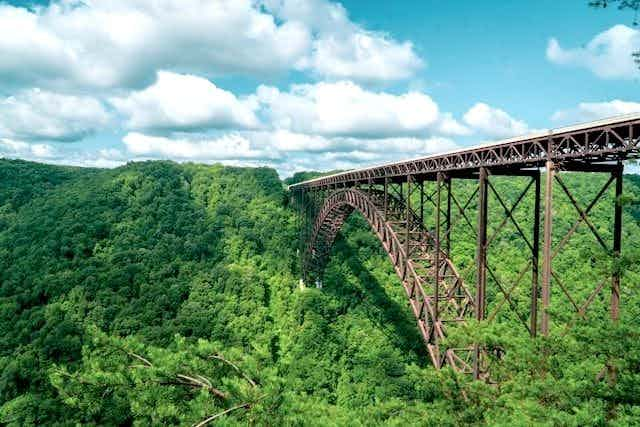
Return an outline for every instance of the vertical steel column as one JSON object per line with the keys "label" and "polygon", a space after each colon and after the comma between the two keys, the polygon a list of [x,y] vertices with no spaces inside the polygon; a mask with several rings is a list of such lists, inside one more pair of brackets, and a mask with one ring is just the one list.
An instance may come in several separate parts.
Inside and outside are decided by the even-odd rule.
{"label": "vertical steel column", "polygon": [[623,163],[619,161],[614,174],[616,182],[615,191],[614,229],[613,236],[614,241],[613,246],[613,268],[611,294],[611,319],[615,322],[619,319],[620,282],[621,275],[620,266],[622,231],[622,208],[621,199],[623,188]]}
{"label": "vertical steel column", "polygon": [[[304,214],[303,223],[303,230],[302,232],[304,244],[305,248],[309,237],[309,233],[311,210],[311,197],[308,190],[302,194],[303,216]],[[311,254],[305,252],[302,262],[302,268],[304,272],[304,282],[308,284],[309,278],[309,258]]]}
{"label": "vertical steel column", "polygon": [[422,225],[424,226],[424,180],[420,182],[420,188],[419,186],[420,194],[420,220]]}
{"label": "vertical steel column", "polygon": [[411,190],[412,176],[408,174],[407,179],[407,186],[406,209],[406,231],[405,250],[405,254],[403,274],[403,280],[407,276],[409,257],[410,246],[411,226],[410,228],[411,220]]}
{"label": "vertical steel column", "polygon": [[441,250],[440,245],[441,210],[441,191],[443,179],[443,174],[438,171],[436,183],[437,187],[435,221],[435,229],[434,242],[435,246],[434,267],[435,289],[435,304],[434,302],[436,321],[437,321],[439,317],[440,284],[440,254]]}
{"label": "vertical steel column", "polygon": [[550,301],[550,286],[552,271],[552,229],[553,221],[552,216],[553,188],[553,184],[555,172],[555,166],[552,160],[547,160],[546,165],[545,205],[544,222],[544,228],[543,265],[542,292],[542,316],[540,330],[544,336],[548,336],[549,332],[549,319],[550,315],[549,311]]}
{"label": "vertical steel column", "polygon": [[[487,248],[486,244],[487,240],[487,214],[488,210],[487,195],[487,169],[482,166],[479,170],[479,188],[478,211],[478,224],[477,253],[476,260],[477,264],[476,283],[475,317],[477,321],[481,321],[485,319],[486,303],[486,298]],[[479,379],[481,374],[480,357],[480,346],[476,344],[474,350],[474,360],[473,373],[475,379]]]}
{"label": "vertical steel column", "polygon": [[451,232],[452,234],[451,225],[452,225],[451,220],[451,211],[452,193],[451,195],[452,184],[451,177],[447,177],[446,181],[447,189],[446,221],[446,228],[445,226],[446,234],[446,241],[445,245],[446,249],[446,255],[448,259],[450,259],[451,239]]}
{"label": "vertical steel column", "polygon": [[385,176],[384,181],[384,186],[383,190],[384,194],[384,213],[385,221],[388,221],[388,193],[389,187],[388,189],[389,178]]}
{"label": "vertical steel column", "polygon": [[298,211],[297,225],[298,229],[298,257],[300,273],[301,278],[304,282],[305,277],[304,276],[304,263],[303,259],[305,255],[305,246],[303,232],[304,217],[303,198],[303,190],[299,190],[294,192],[294,197],[296,200],[296,207]]}
{"label": "vertical steel column", "polygon": [[419,199],[420,207],[420,225],[421,223],[419,240],[422,241],[423,237],[422,230],[427,228],[426,227],[424,223],[424,178],[420,183],[419,189],[420,193],[420,201]]}
{"label": "vertical steel column", "polygon": [[534,337],[537,335],[537,323],[539,288],[539,251],[540,219],[541,177],[540,170],[538,169],[534,178],[535,182],[534,218],[533,231],[532,254],[532,270],[531,305],[530,324],[531,336]]}

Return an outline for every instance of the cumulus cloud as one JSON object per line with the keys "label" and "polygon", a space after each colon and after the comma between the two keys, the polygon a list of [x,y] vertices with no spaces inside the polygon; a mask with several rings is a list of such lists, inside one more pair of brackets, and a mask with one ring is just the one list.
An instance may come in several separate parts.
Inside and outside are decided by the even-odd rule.
{"label": "cumulus cloud", "polygon": [[454,142],[445,138],[434,137],[425,139],[415,138],[389,138],[372,140],[333,138],[328,139],[331,146],[328,151],[322,151],[311,155],[307,152],[288,151],[276,167],[284,177],[300,171],[312,170],[349,169],[385,163],[428,155],[433,153],[446,151],[458,148]]}
{"label": "cumulus cloud", "polygon": [[129,156],[135,159],[159,159],[170,158],[180,161],[219,162],[228,164],[252,166],[268,165],[277,168],[283,175],[305,169],[324,169],[354,167],[415,157],[456,148],[456,144],[451,140],[439,137],[429,138],[414,138],[408,137],[373,139],[364,139],[345,137],[329,137],[296,133],[284,130],[272,131],[261,130],[224,133],[215,136],[209,135],[154,136],[134,132],[127,134],[123,140]]}
{"label": "cumulus cloud", "polygon": [[143,90],[131,93],[125,98],[112,98],[110,102],[115,106],[118,111],[127,117],[126,125],[129,129],[190,131],[214,128],[256,128],[259,123],[249,102],[238,99],[233,93],[220,89],[207,79],[191,75],[183,75],[162,71],[158,73],[157,80],[153,85]]}
{"label": "cumulus cloud", "polygon": [[315,36],[312,42],[311,52],[298,62],[298,68],[311,71],[320,77],[334,79],[347,79],[371,83],[378,83],[409,78],[424,65],[423,61],[418,57],[411,42],[398,42],[386,34],[368,31],[350,20],[346,11],[342,5],[324,0],[263,0],[263,5],[276,16],[282,19],[303,23]]}
{"label": "cumulus cloud", "polygon": [[525,134],[531,130],[525,122],[513,118],[507,112],[480,102],[476,104],[465,113],[463,118],[465,123],[474,130],[479,132],[488,137],[501,138],[505,138]]}
{"label": "cumulus cloud", "polygon": [[586,68],[601,78],[610,79],[629,79],[638,77],[640,74],[632,56],[633,52],[640,50],[640,31],[636,30],[624,25],[617,25],[597,35],[584,47],[566,49],[561,46],[558,40],[554,38],[549,41],[546,53],[548,59],[553,63]]}
{"label": "cumulus cloud", "polygon": [[[230,72],[249,73],[261,73],[284,70],[299,59],[310,49],[310,33],[300,23],[292,22],[277,23],[273,16],[261,12],[251,0],[220,0],[208,2],[197,0],[141,0],[133,2],[125,0],[66,0],[33,10],[0,5],[0,27],[21,37],[4,37],[0,42],[0,77],[15,80],[20,79],[50,84],[69,82],[99,87],[139,86],[153,79],[156,69],[174,68],[184,71],[198,71],[205,74]],[[20,76],[27,69],[31,75]]]}
{"label": "cumulus cloud", "polygon": [[99,101],[90,97],[65,95],[33,89],[20,92],[15,95],[0,99],[0,137],[17,139],[38,140],[77,141],[93,133],[108,122],[109,116]]}
{"label": "cumulus cloud", "polygon": [[217,137],[207,137],[203,136],[195,137],[173,138],[147,135],[135,132],[126,135],[123,140],[129,152],[138,156],[143,156],[199,160],[246,159],[267,159],[275,157],[267,150],[255,149],[249,140],[243,136],[235,133],[227,134]]}
{"label": "cumulus cloud", "polygon": [[640,112],[640,103],[634,102],[630,102],[619,100],[614,100],[607,102],[587,102],[581,103],[575,108],[556,111],[552,117],[553,121],[563,124],[568,124],[591,121],[620,115]]}
{"label": "cumulus cloud", "polygon": [[291,6],[279,5],[275,2],[247,0],[140,0],[133,2],[126,0],[61,0],[30,10],[0,3],[0,29],[17,37],[3,37],[0,41],[0,84],[6,87],[13,86],[119,88],[142,88],[154,80],[156,70],[164,69],[184,73],[195,73],[209,77],[232,73],[238,73],[260,76],[297,69],[311,72],[321,77],[346,78],[378,82],[410,78],[422,65],[410,42],[397,42],[387,35],[369,32],[349,20],[344,8],[327,0],[295,0],[298,13],[290,13]]}
{"label": "cumulus cloud", "polygon": [[309,70],[319,77],[337,80],[346,79],[375,84],[410,78],[418,70],[424,66],[424,62],[418,57],[411,42],[398,42],[386,34],[368,31],[350,20],[346,10],[342,5],[323,0],[262,0],[265,7],[279,18],[302,23],[316,36],[312,42],[311,52],[297,63],[297,68],[304,70]]}
{"label": "cumulus cloud", "polygon": [[0,138],[0,157],[29,159],[34,160],[51,159],[54,155],[54,148],[48,144],[31,144],[21,141],[4,138]]}
{"label": "cumulus cloud", "polygon": [[398,95],[382,92],[369,91],[351,82],[342,81],[333,83],[324,82],[313,84],[294,85],[288,92],[283,92],[274,87],[260,86],[256,94],[257,101],[261,106],[262,113],[276,129],[284,129],[299,133],[368,138],[381,138],[395,136],[424,136],[440,126],[442,131],[460,131],[461,125],[455,125],[451,116],[440,114],[438,106],[428,95],[416,91]]}
{"label": "cumulus cloud", "polygon": [[455,148],[456,144],[450,139],[442,137],[420,138],[410,137],[364,138],[342,137],[329,137],[297,133],[285,130],[279,130],[271,132],[253,132],[245,133],[246,137],[254,142],[257,146],[267,148],[278,153],[282,158],[292,153],[303,153],[312,156],[322,152],[345,153],[353,152],[381,154],[396,156],[414,155],[418,156]]}
{"label": "cumulus cloud", "polygon": [[329,35],[314,42],[312,55],[300,64],[302,69],[308,68],[320,77],[334,79],[348,79],[376,84],[397,80],[409,79],[423,64],[414,52],[413,45],[409,42],[399,43],[384,35],[364,31],[362,30],[346,35]]}

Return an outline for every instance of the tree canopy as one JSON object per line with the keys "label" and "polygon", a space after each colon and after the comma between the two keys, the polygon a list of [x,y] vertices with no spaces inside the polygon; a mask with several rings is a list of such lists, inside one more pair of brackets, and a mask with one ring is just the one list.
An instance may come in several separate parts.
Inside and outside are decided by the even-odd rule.
{"label": "tree canopy", "polygon": [[[480,383],[445,369],[437,372],[430,364],[400,283],[378,241],[362,217],[354,213],[337,238],[322,289],[300,287],[297,256],[298,220],[288,201],[286,189],[274,170],[152,162],[134,163],[112,170],[78,169],[0,159],[0,331],[0,422],[4,425],[323,425],[576,425],[631,424],[640,422],[640,296],[637,260],[640,255],[639,211],[634,201],[640,196],[639,179],[625,176],[625,270],[621,319],[617,325],[608,321],[606,293],[597,299],[595,309],[566,333],[532,340],[507,311],[496,324],[476,325],[451,340],[474,340],[505,348],[505,355],[492,373],[496,384]],[[611,266],[591,262],[597,243],[582,227],[559,266],[570,288],[584,298],[593,277]],[[491,262],[505,279],[516,274],[522,250],[512,229],[501,237]],[[456,235],[455,257],[464,265],[471,262],[474,236],[461,227]],[[560,227],[569,227],[576,214],[569,202],[559,197],[554,216]],[[567,177],[572,186],[588,194],[600,179],[591,175]],[[604,235],[612,214],[607,206],[594,210],[593,219]],[[616,365],[617,381],[598,380],[598,374],[607,363]],[[516,194],[519,183],[503,182],[500,188],[505,197]],[[555,290],[557,320],[564,316],[560,292]],[[461,183],[460,192],[471,191]],[[315,175],[299,174],[298,180]]]}

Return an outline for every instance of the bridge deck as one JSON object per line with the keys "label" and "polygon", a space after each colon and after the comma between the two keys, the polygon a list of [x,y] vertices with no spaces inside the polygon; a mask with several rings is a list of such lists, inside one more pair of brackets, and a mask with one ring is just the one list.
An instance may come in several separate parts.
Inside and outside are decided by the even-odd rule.
{"label": "bridge deck", "polygon": [[405,180],[408,174],[420,179],[435,179],[437,172],[446,172],[454,176],[461,176],[473,174],[481,167],[491,167],[493,172],[517,173],[530,168],[541,167],[549,160],[561,163],[563,168],[570,170],[590,171],[590,165],[640,157],[640,113],[636,113],[537,133],[508,139],[497,142],[419,158],[349,171],[310,180],[290,186],[291,190],[303,190],[340,184],[347,185],[362,182],[381,183],[385,178],[395,181]]}

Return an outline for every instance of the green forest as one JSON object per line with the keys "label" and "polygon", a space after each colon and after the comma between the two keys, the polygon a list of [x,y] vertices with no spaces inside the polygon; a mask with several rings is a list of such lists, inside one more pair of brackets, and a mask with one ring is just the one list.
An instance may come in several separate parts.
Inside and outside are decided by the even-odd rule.
{"label": "green forest", "polygon": [[[557,425],[561,426],[640,425],[640,183],[639,176],[625,175],[623,258],[618,266],[601,260],[597,243],[584,223],[557,261],[557,268],[576,301],[585,301],[601,275],[619,267],[623,273],[620,320],[614,324],[608,317],[609,288],[605,287],[584,317],[575,317],[558,286],[552,289],[553,325],[550,337],[531,339],[517,319],[504,308],[497,322],[469,325],[450,338],[502,348],[504,357],[493,363],[491,383],[432,367],[403,290],[389,260],[365,220],[354,213],[337,238],[321,289],[299,284],[298,219],[285,185],[314,175],[306,172],[283,183],[274,169],[212,166],[155,161],[135,163],[109,170],[51,166],[16,160],[0,161],[0,424],[11,426],[47,425],[177,425],[356,426]],[[499,276],[509,283],[526,259],[513,228],[505,228],[488,258]],[[471,281],[474,237],[463,224],[454,232],[452,257]],[[566,180],[586,204],[607,177],[566,174]],[[578,216],[572,205],[559,191],[553,215],[559,240]],[[611,238],[612,194],[591,213],[592,222],[606,240]],[[516,197],[525,181],[505,180],[496,183],[505,199]],[[525,224],[533,201],[526,198],[516,214]],[[496,303],[500,297],[489,281],[489,298]],[[470,194],[471,183],[460,183],[457,192]],[[524,293],[515,305],[526,312]]]}

